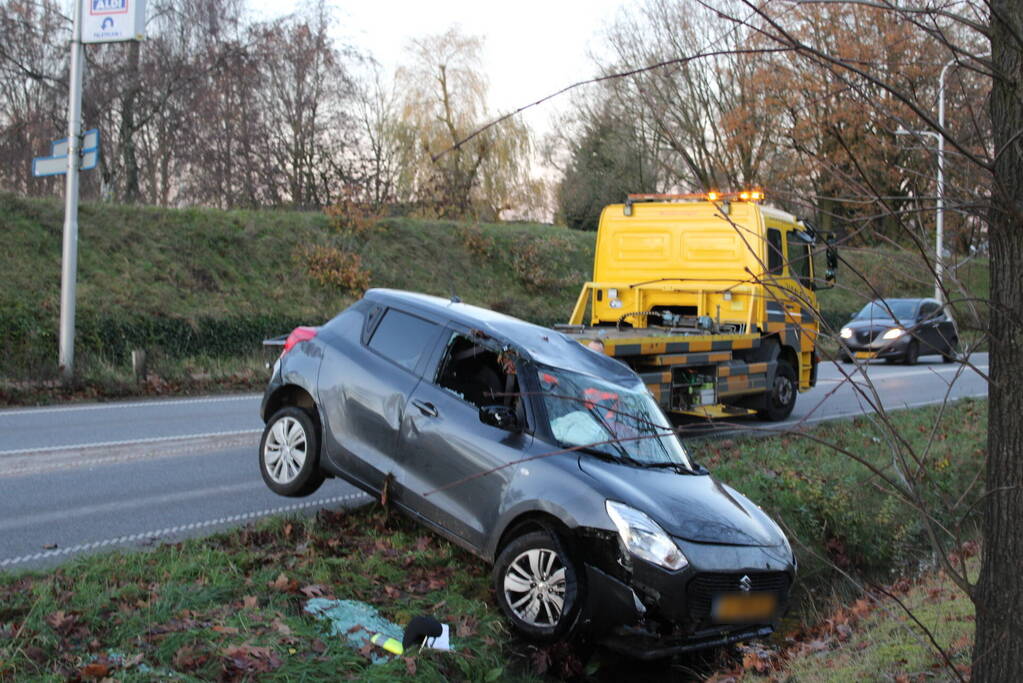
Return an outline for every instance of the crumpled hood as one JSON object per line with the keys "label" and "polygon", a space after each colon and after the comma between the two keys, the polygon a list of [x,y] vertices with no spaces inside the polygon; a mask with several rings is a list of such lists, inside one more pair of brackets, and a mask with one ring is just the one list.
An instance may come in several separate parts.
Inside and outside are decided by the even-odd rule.
{"label": "crumpled hood", "polygon": [[679,474],[671,470],[647,469],[604,461],[590,456],[579,456],[580,469],[594,479],[608,499],[618,500],[647,514],[662,526],[667,533],[687,541],[749,546],[775,546],[787,543],[779,528],[755,505],[737,491],[719,483],[712,476]]}

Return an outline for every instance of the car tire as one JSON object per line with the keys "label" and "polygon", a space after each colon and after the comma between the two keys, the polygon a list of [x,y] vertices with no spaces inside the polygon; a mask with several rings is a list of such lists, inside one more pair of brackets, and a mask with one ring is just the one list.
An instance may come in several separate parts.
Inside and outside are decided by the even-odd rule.
{"label": "car tire", "polygon": [[917,363],[919,356],[919,345],[918,340],[914,339],[909,342],[903,358],[903,364],[908,365],[914,365]]}
{"label": "car tire", "polygon": [[277,494],[290,497],[309,496],[323,484],[324,476],[319,467],[319,454],[320,438],[314,422],[307,412],[295,406],[288,406],[277,411],[266,424],[259,448],[259,462],[261,475],[267,486]]}
{"label": "car tire", "polygon": [[494,566],[493,574],[494,586],[498,604],[514,628],[527,639],[537,643],[551,643],[569,637],[577,622],[584,594],[577,566],[556,534],[546,531],[534,531],[515,538],[499,554]]}
{"label": "car tire", "polygon": [[765,397],[765,406],[756,413],[759,418],[771,421],[782,421],[790,415],[794,407],[798,390],[798,382],[796,372],[788,362],[779,360],[775,373],[774,382],[771,389]]}
{"label": "car tire", "polygon": [[942,361],[945,363],[951,363],[957,360],[958,338],[953,338],[949,343],[947,351],[942,354]]}

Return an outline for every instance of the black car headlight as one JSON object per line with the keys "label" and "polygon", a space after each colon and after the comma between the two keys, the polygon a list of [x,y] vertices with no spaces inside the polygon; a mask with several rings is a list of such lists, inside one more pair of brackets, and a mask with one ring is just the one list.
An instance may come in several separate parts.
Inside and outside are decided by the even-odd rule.
{"label": "black car headlight", "polygon": [[666,532],[646,514],[619,502],[606,500],[606,512],[617,529],[624,547],[634,556],[667,569],[675,571],[688,566],[688,560],[682,552]]}

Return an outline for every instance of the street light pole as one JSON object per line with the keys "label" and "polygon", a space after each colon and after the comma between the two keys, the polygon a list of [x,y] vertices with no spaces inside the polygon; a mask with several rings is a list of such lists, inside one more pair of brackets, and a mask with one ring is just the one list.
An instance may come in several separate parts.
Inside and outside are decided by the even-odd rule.
{"label": "street light pole", "polygon": [[78,236],[79,170],[79,153],[81,146],[82,71],[84,60],[84,50],[82,42],[82,0],[74,0],[73,34],[71,39],[70,80],[69,95],[65,219],[64,223],[59,342],[59,364],[63,378],[67,383],[73,378],[75,329]]}
{"label": "street light pole", "polygon": [[[937,184],[935,265],[935,291],[934,298],[943,303],[944,299],[941,284],[942,273],[943,217],[943,192],[944,178],[943,174],[944,154],[943,135],[930,131],[910,131],[901,126],[895,131],[895,135],[906,135],[929,136],[937,139],[938,159]],[[939,125],[943,128],[943,99],[939,100]],[[943,86],[939,85],[939,94]],[[942,80],[945,74],[942,70]]]}

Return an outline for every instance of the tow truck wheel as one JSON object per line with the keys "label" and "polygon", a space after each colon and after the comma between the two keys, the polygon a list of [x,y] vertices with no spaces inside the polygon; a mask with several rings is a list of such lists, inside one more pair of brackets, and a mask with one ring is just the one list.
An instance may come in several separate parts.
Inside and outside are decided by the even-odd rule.
{"label": "tow truck wheel", "polygon": [[540,643],[551,643],[563,638],[575,626],[582,601],[582,592],[575,564],[556,535],[545,531],[535,531],[515,538],[501,551],[494,566],[493,579],[498,604],[517,631],[530,640]]}
{"label": "tow truck wheel", "polygon": [[770,391],[765,398],[765,407],[759,410],[757,414],[761,419],[776,421],[783,420],[789,416],[793,410],[798,389],[798,385],[796,372],[788,362],[779,361],[775,374],[774,381]]}

